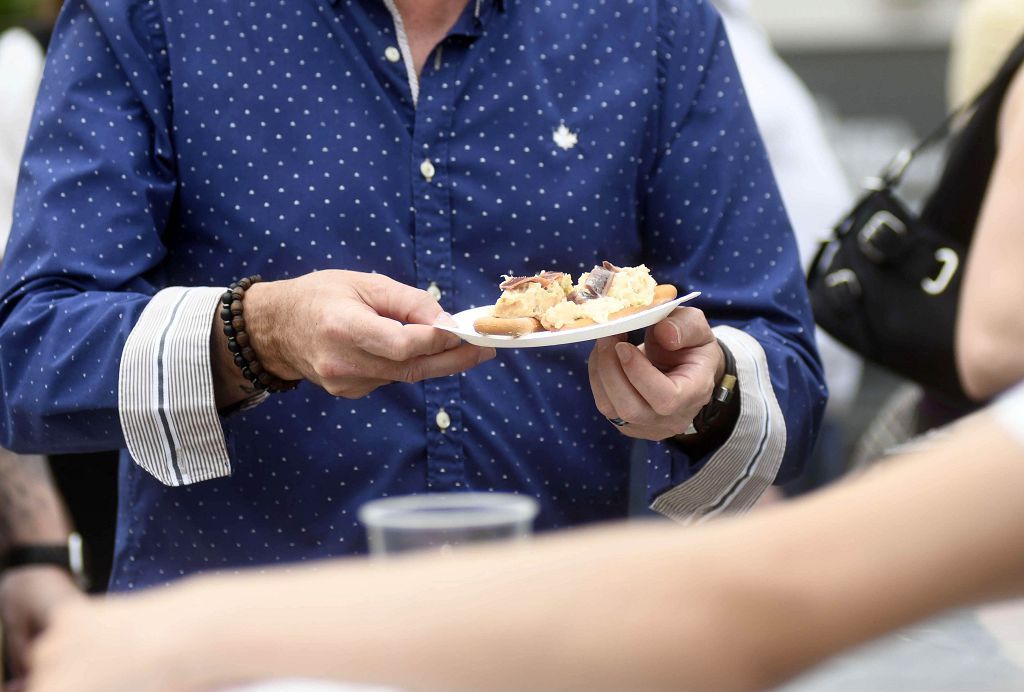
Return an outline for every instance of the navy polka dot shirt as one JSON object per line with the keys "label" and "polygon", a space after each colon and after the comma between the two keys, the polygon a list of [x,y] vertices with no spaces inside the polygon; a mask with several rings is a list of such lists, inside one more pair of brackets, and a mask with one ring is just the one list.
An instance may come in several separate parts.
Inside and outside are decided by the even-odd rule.
{"label": "navy polka dot shirt", "polygon": [[495,301],[501,274],[556,269],[577,274],[606,259],[620,265],[648,264],[657,281],[704,292],[697,303],[736,356],[743,409],[732,439],[708,458],[692,459],[668,444],[649,444],[646,482],[654,508],[683,520],[748,507],[771,481],[795,474],[811,447],[825,397],[796,247],[719,18],[702,0],[473,0],[417,76],[391,0],[209,1],[184,0],[67,0],[52,44],[21,173],[12,238],[0,287],[0,442],[17,450],[63,451],[123,448],[114,590],[158,584],[193,572],[357,553],[366,547],[355,509],[380,496],[431,491],[509,491],[533,495],[542,505],[537,527],[550,529],[625,516],[631,442],[597,412],[588,383],[586,359],[592,344],[500,351],[497,358],[464,374],[421,383],[388,385],[357,401],[335,399],[308,383],[227,418],[213,408],[208,342],[219,290],[239,276],[292,277],[328,267],[380,273],[432,292],[450,313]]}

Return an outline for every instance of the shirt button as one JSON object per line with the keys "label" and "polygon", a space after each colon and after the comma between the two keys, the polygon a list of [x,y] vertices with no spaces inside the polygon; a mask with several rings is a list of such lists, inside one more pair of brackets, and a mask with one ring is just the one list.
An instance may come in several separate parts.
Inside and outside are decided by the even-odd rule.
{"label": "shirt button", "polygon": [[385,54],[387,60],[392,63],[398,63],[401,59],[401,54],[398,48],[392,46],[386,47]]}
{"label": "shirt button", "polygon": [[448,413],[442,408],[438,410],[438,411],[435,417],[435,422],[439,429],[443,431],[447,430],[451,424],[451,419]]}
{"label": "shirt button", "polygon": [[442,296],[442,292],[436,282],[431,281],[427,289],[428,294],[439,302]]}
{"label": "shirt button", "polygon": [[423,176],[429,183],[434,176],[436,171],[434,165],[429,159],[425,159],[420,166],[420,171]]}

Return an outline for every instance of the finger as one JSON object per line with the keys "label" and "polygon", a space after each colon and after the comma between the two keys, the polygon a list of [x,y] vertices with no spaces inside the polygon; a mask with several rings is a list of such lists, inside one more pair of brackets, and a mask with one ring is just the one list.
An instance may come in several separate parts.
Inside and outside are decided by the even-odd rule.
{"label": "finger", "polygon": [[383,275],[375,274],[362,274],[355,284],[356,291],[364,301],[380,315],[404,322],[431,326],[443,310],[439,303],[425,291],[402,283]]}
{"label": "finger", "polygon": [[646,352],[651,362],[660,365],[670,366],[679,361],[678,354],[683,351],[705,345],[716,339],[702,310],[690,307],[678,307],[666,318],[649,329],[645,335]]}
{"label": "finger", "polygon": [[459,347],[436,354],[412,358],[402,362],[395,362],[388,359],[366,355],[357,365],[358,370],[363,376],[390,381],[415,382],[427,379],[446,376],[467,370],[495,357],[496,351],[492,348],[483,348],[468,344],[463,344]]}
{"label": "finger", "polygon": [[497,352],[492,348],[484,348],[465,343],[455,348],[436,355],[420,357],[406,364],[399,380],[407,382],[417,382],[422,380],[451,375],[468,370],[495,357]]}
{"label": "finger", "polygon": [[606,418],[614,418],[619,417],[617,412],[606,392],[599,373],[602,367],[607,367],[613,354],[609,352],[614,348],[614,343],[607,339],[600,339],[595,344],[588,359],[588,375],[597,410]]}
{"label": "finger", "polygon": [[680,367],[666,373],[661,371],[646,358],[644,353],[632,345],[622,344],[616,348],[625,377],[638,394],[658,417],[678,417],[677,427],[691,418],[709,398],[714,381],[714,370],[708,366]]}
{"label": "finger", "polygon": [[633,386],[624,372],[617,350],[626,347],[636,349],[628,344],[616,343],[610,350],[608,364],[603,363],[598,373],[607,397],[613,404],[618,417],[633,425],[648,423],[654,416],[654,412]]}
{"label": "finger", "polygon": [[433,355],[455,348],[461,343],[461,339],[455,334],[429,326],[414,324],[402,324],[392,319],[375,314],[368,309],[364,311],[348,311],[343,315],[339,315],[340,322],[335,330],[341,340],[347,337],[354,346],[370,354],[396,362],[403,362],[417,357]]}

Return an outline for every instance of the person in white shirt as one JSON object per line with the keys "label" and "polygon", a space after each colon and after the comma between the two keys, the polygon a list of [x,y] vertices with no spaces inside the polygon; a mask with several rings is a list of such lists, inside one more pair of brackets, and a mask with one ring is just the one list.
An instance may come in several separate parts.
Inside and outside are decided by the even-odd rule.
{"label": "person in white shirt", "polygon": [[0,33],[0,120],[0,261],[3,256],[12,223],[12,210],[18,170],[30,122],[32,110],[43,69],[44,58],[42,49],[34,37],[25,30],[16,28]]}
{"label": "person in white shirt", "polygon": [[[798,77],[775,51],[763,30],[750,13],[749,0],[712,0],[722,15],[749,101],[764,140],[779,187],[795,233],[801,258],[806,268],[810,265],[820,243],[854,203],[852,189],[828,139],[813,97]],[[840,431],[858,393],[863,367],[859,357],[819,329],[816,335],[830,393],[822,435],[822,442],[830,440],[830,432]],[[837,449],[818,450],[817,463],[832,464],[835,468],[816,470],[827,480],[841,473],[844,463]]]}

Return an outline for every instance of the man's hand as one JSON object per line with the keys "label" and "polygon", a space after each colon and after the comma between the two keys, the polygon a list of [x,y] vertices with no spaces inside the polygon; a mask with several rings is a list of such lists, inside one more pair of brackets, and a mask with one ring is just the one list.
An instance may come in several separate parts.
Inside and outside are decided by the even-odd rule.
{"label": "man's hand", "polygon": [[588,365],[590,381],[597,408],[606,418],[626,421],[619,431],[630,437],[658,441],[683,433],[700,410],[710,401],[715,386],[725,372],[725,357],[702,311],[684,306],[675,310],[664,320],[647,330],[644,344],[638,348],[625,342],[625,334],[598,340],[590,356]]}
{"label": "man's hand", "polygon": [[[0,576],[0,621],[3,630],[7,657],[13,677],[17,680],[28,674],[28,652],[33,640],[46,629],[50,622],[54,611],[58,606],[84,598],[68,572],[60,568],[52,566],[27,566],[13,569]],[[14,684],[8,689],[18,689]]]}
{"label": "man's hand", "polygon": [[[358,398],[389,382],[412,382],[459,373],[495,356],[495,351],[461,343],[458,337],[430,326],[448,316],[428,293],[380,275],[338,270],[314,272],[295,279],[254,284],[245,294],[245,319],[251,343],[265,369],[284,380],[309,379],[337,397]],[[239,388],[248,384],[231,361],[219,324],[215,322],[213,350],[218,369],[218,406],[224,406],[240,399]],[[230,400],[221,397],[227,377]]]}

